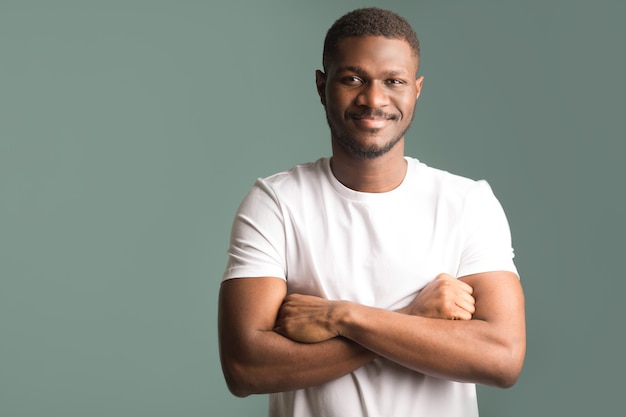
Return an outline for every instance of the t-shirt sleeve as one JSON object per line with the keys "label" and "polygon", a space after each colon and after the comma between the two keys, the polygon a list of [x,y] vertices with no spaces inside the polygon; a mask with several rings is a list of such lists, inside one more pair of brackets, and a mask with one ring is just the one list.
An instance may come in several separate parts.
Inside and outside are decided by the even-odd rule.
{"label": "t-shirt sleeve", "polygon": [[249,277],[274,277],[286,279],[285,240],[284,225],[279,203],[271,187],[264,180],[259,179],[240,205],[232,225],[230,245],[228,251],[228,263],[222,280]]}
{"label": "t-shirt sleeve", "polygon": [[493,271],[510,271],[517,274],[517,270],[513,261],[514,253],[511,242],[510,228],[506,217],[501,205],[493,193],[489,185],[485,180],[477,181],[467,197],[462,215],[461,227],[463,231],[464,243],[457,275],[459,277],[479,273]]}

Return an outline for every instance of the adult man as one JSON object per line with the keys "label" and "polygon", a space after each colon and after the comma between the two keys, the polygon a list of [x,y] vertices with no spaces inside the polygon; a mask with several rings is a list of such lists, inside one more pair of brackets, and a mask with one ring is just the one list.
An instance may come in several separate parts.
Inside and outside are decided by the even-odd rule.
{"label": "adult man", "polygon": [[228,264],[220,292],[220,350],[225,378],[233,394],[270,393],[270,416],[476,416],[477,412],[474,382],[506,387],[514,384],[521,370],[525,349],[524,308],[521,287],[513,264],[508,225],[501,208],[485,181],[474,181],[436,170],[404,155],[404,140],[424,78],[418,77],[419,47],[416,35],[404,19],[388,11],[370,8],[353,11],[335,22],[327,34],[324,46],[324,72],[316,72],[317,88],[331,131],[332,156],[258,181],[240,207],[233,226]]}

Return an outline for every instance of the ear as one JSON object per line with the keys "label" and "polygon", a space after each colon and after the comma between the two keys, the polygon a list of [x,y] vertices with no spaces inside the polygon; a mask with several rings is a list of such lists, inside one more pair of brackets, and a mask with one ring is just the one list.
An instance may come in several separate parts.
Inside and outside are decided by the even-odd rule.
{"label": "ear", "polygon": [[416,102],[419,97],[421,92],[421,91],[424,79],[424,76],[420,76],[415,80],[416,84]]}
{"label": "ear", "polygon": [[326,82],[326,74],[319,70],[316,70],[316,85],[318,94],[320,98],[320,100],[323,106],[326,106],[326,98],[325,94]]}

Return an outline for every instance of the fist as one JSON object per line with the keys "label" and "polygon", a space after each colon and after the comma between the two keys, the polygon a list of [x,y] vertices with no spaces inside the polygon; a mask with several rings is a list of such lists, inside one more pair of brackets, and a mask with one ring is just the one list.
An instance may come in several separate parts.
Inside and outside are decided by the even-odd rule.
{"label": "fist", "polygon": [[410,304],[400,311],[406,314],[425,317],[452,320],[470,320],[475,311],[475,300],[472,295],[473,288],[465,282],[459,280],[448,274],[442,273],[424,287]]}

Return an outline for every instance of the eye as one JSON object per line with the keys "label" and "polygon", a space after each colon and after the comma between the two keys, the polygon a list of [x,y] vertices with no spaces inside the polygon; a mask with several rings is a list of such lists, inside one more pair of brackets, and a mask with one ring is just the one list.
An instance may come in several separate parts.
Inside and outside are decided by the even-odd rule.
{"label": "eye", "polygon": [[403,85],[407,83],[403,80],[397,79],[388,79],[386,82],[387,84],[392,85]]}
{"label": "eye", "polygon": [[359,85],[363,83],[363,80],[357,76],[346,76],[341,79],[342,83],[346,85],[353,86]]}

